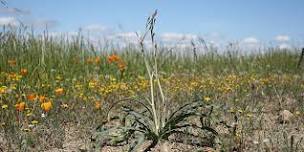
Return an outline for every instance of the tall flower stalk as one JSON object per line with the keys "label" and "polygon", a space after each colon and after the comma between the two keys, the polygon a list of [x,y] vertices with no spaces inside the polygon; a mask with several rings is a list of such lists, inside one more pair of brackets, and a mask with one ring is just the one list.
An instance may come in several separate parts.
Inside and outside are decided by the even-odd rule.
{"label": "tall flower stalk", "polygon": [[[140,104],[141,108],[129,106],[123,106],[122,110],[126,113],[123,118],[124,122],[127,120],[132,123],[125,124],[120,127],[115,127],[108,129],[100,127],[101,132],[98,135],[103,138],[109,137],[108,141],[102,141],[102,143],[106,143],[111,145],[120,144],[127,140],[126,144],[130,143],[129,152],[137,151],[141,144],[143,144],[145,140],[149,140],[153,142],[143,151],[145,152],[150,151],[154,147],[162,140],[168,140],[169,136],[175,133],[180,133],[189,136],[197,137],[186,131],[189,130],[197,129],[201,131],[205,131],[210,132],[213,136],[218,133],[208,125],[207,125],[202,121],[209,117],[212,110],[208,111],[204,104],[201,100],[197,100],[179,107],[174,112],[170,113],[167,107],[168,103],[161,84],[158,66],[158,51],[157,44],[155,41],[155,37],[154,28],[156,20],[157,10],[147,19],[146,31],[140,39],[139,43],[141,47],[141,51],[142,55],[149,79],[150,90],[149,91],[149,95],[143,98],[128,99],[117,101],[114,105],[120,102],[131,100]],[[192,116],[198,117],[202,120],[200,126],[186,122],[186,119]],[[152,42],[151,52],[146,52],[144,44],[145,40],[149,34]],[[202,108],[206,108],[206,114],[199,110]],[[200,137],[202,142],[206,137]],[[115,136],[109,136],[114,133],[115,131]],[[109,111],[114,107],[113,105]],[[211,143],[214,141],[207,141]],[[119,137],[117,134],[119,132]],[[107,116],[109,116],[108,112]]]}

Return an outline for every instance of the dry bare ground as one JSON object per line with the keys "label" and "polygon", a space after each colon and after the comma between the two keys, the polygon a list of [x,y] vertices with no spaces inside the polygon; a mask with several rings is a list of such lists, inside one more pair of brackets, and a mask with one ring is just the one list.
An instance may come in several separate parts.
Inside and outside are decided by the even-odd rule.
{"label": "dry bare ground", "polygon": [[[288,144],[291,144],[291,138],[293,138],[294,148],[294,152],[296,147],[299,152],[304,150],[304,145],[301,141],[304,137],[304,132],[303,121],[301,117],[294,118],[293,123],[281,124],[278,120],[279,116],[271,113],[266,113],[259,116],[255,116],[258,124],[259,122],[262,125],[247,132],[244,132],[244,147],[243,151],[253,152],[258,151],[267,151],[278,152],[284,150],[284,147],[289,147]],[[65,128],[65,134],[64,138],[62,142],[63,147],[52,147],[52,145],[46,146],[49,148],[42,150],[49,152],[80,152],[91,151],[90,146],[90,135],[85,133],[89,131],[84,128],[76,125],[71,125]],[[186,144],[170,142],[162,142],[155,147],[152,151],[155,152],[183,152],[199,150],[208,152],[215,151],[214,149],[207,147],[197,147]],[[118,147],[104,146],[101,151],[104,152],[122,152],[127,151],[127,146],[116,146]],[[7,141],[2,133],[0,136],[0,151],[19,151],[16,145],[14,150],[6,148]],[[216,128],[222,138],[224,138],[230,135],[229,129],[224,126],[219,125]],[[142,147],[142,149],[149,144],[148,140]]]}
{"label": "dry bare ground", "polygon": [[[264,100],[262,107],[262,111],[253,113],[253,115],[249,117],[242,116],[239,112],[239,120],[236,125],[233,119],[234,114],[226,114],[222,113],[220,118],[223,118],[224,122],[228,122],[224,125],[223,123],[214,124],[214,127],[219,134],[219,138],[221,142],[220,146],[225,147],[226,151],[233,151],[233,148],[238,147],[238,151],[249,152],[263,151],[272,152],[287,152],[304,151],[304,118],[303,113],[295,113],[300,107],[295,106],[295,101],[287,95],[279,107],[277,102],[270,99]],[[87,152],[92,151],[91,144],[91,138],[92,134],[95,130],[94,126],[77,123],[67,123],[58,128],[34,128],[32,132],[40,132],[37,139],[39,145],[33,145],[29,147],[30,151],[64,152]],[[176,139],[182,139],[182,137],[177,137],[173,137],[171,141],[166,141],[162,142],[152,149],[153,152],[172,152],[203,151],[216,151],[212,148],[208,147],[197,147],[189,144],[173,142]],[[0,151],[23,151],[17,143],[12,143],[12,141],[8,141],[4,132],[5,131],[0,131]],[[118,146],[114,147],[108,146],[103,147],[101,151],[108,152],[122,152],[127,151],[128,145],[124,146]],[[233,129],[228,126],[238,125],[237,129],[240,137],[236,138],[233,135]],[[143,150],[149,144],[149,140],[142,147]],[[199,120],[191,120],[195,122]]]}

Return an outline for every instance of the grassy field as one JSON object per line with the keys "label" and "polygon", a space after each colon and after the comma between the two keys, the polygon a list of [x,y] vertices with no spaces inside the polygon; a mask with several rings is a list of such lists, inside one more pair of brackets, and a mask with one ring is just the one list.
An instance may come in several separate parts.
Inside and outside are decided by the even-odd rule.
{"label": "grassy field", "polygon": [[[304,85],[303,68],[297,66],[300,55],[299,50],[282,50],[270,48],[263,53],[248,55],[241,55],[233,51],[218,54],[213,50],[209,50],[204,53],[196,54],[190,47],[188,55],[181,55],[166,48],[159,48],[156,57],[152,52],[147,51],[143,53],[140,47],[126,47],[120,50],[109,47],[97,50],[80,37],[68,41],[63,38],[59,40],[46,36],[37,37],[27,33],[8,30],[0,34],[0,151],[88,151],[112,149],[114,151],[128,151],[131,144],[118,142],[107,144],[101,142],[105,136],[98,136],[101,127],[110,129],[119,125],[125,126],[125,115],[129,114],[135,117],[133,124],[141,119],[131,110],[127,111],[125,105],[140,111],[142,109],[136,100],[145,99],[150,103],[153,99],[156,103],[148,110],[159,112],[151,118],[153,131],[159,136],[156,122],[167,122],[166,118],[162,121],[161,116],[174,111],[177,107],[197,101],[200,103],[200,108],[206,108],[210,110],[204,118],[204,123],[199,119],[185,116],[180,123],[187,122],[200,126],[206,126],[216,132],[212,135],[204,133],[203,139],[195,139],[202,134],[193,129],[186,129],[190,137],[172,133],[168,138],[157,138],[158,144],[151,149],[158,152],[167,149],[171,151],[188,151],[192,150],[203,151],[282,151],[287,152],[304,151]],[[142,148],[155,138],[150,134],[145,134]],[[136,134],[128,140],[135,140]],[[135,130],[126,130],[130,132]]]}

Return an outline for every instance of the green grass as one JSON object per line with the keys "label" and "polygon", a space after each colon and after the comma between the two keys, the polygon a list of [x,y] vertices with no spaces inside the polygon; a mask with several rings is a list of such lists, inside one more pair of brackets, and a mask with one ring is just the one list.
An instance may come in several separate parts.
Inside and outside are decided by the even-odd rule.
{"label": "green grass", "polygon": [[[125,60],[128,66],[126,73],[126,76],[134,76],[135,74],[144,74],[145,69],[142,65],[144,63],[139,50],[131,46],[122,49],[116,50],[111,47],[100,50],[96,50],[84,39],[79,36],[70,42],[65,41],[63,37],[61,41],[48,36],[34,36],[25,32],[19,33],[13,32],[6,32],[1,34],[1,59],[0,63],[2,72],[3,71],[10,68],[6,60],[13,59],[18,60],[18,64],[15,68],[16,71],[19,68],[27,68],[31,71],[35,71],[39,67],[38,71],[45,70],[46,75],[50,76],[51,70],[56,71],[56,73],[63,74],[68,76],[73,75],[86,75],[92,72],[105,73],[115,74],[115,70],[107,65],[105,60],[108,55],[115,52]],[[199,54],[196,62],[194,62],[192,55],[182,56],[174,53],[170,54],[169,51],[164,48],[159,58],[159,63],[162,67],[161,70],[166,73],[192,73],[201,74],[206,73],[214,75],[236,73],[258,73],[258,74],[283,72],[284,73],[302,73],[296,66],[299,59],[300,52],[297,50],[288,50],[270,49],[262,54],[240,55],[237,53],[229,52],[218,54],[211,50],[206,53]],[[92,56],[100,56],[102,61],[97,69],[87,65],[86,62],[86,58]],[[33,78],[37,78],[38,73],[33,75]]]}

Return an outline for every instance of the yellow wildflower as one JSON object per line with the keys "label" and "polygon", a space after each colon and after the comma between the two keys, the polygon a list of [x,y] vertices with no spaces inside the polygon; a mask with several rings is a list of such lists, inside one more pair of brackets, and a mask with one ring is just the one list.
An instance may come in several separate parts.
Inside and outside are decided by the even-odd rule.
{"label": "yellow wildflower", "polygon": [[51,110],[52,106],[52,104],[51,100],[46,101],[48,102],[43,102],[41,105],[41,107],[45,112],[49,112]]}
{"label": "yellow wildflower", "polygon": [[61,103],[61,107],[64,109],[65,109],[69,108],[68,104],[63,103],[62,105]]}
{"label": "yellow wildflower", "polygon": [[36,120],[33,120],[34,121],[30,121],[32,122],[30,123],[34,125],[40,123]]}
{"label": "yellow wildflower", "polygon": [[206,96],[204,97],[204,101],[208,102],[212,99],[210,97]]}
{"label": "yellow wildflower", "polygon": [[3,106],[2,104],[2,109],[7,109],[8,107],[8,105],[4,104]]}
{"label": "yellow wildflower", "polygon": [[55,90],[55,94],[58,96],[62,95],[64,93],[64,89],[62,88],[58,88]]}

